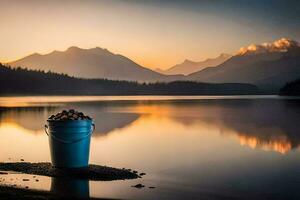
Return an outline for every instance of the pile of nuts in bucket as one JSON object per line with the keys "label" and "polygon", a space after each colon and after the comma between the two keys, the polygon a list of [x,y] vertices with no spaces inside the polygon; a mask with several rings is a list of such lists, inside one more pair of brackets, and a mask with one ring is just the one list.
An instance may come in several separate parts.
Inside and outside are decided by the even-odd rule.
{"label": "pile of nuts in bucket", "polygon": [[83,114],[84,113],[76,111],[73,109],[69,109],[71,110],[66,111],[68,110],[63,110],[63,111],[56,114],[57,115],[52,115],[47,119],[50,120],[56,121],[73,120],[91,120],[91,117],[88,116]]}

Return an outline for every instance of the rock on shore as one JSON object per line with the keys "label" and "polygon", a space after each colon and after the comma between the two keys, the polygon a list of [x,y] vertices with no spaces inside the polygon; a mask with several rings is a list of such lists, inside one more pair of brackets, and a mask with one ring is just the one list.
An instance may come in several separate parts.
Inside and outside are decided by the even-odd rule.
{"label": "rock on shore", "polygon": [[95,180],[107,181],[114,180],[135,179],[140,177],[139,175],[130,171],[126,169],[121,169],[104,166],[96,165],[90,165],[86,168],[70,169],[64,169],[52,167],[51,163],[45,162],[38,163],[20,162],[16,162],[12,163],[0,163],[0,171],[12,171],[24,173],[29,174],[40,175],[52,177],[61,177],[82,179]]}

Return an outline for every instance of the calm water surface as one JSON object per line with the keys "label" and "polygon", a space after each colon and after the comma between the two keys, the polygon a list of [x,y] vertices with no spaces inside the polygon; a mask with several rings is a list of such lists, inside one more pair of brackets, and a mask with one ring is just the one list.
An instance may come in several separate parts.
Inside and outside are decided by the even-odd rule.
{"label": "calm water surface", "polygon": [[[32,175],[15,174],[1,175],[0,180],[2,184],[16,184],[20,187],[26,187],[60,192],[62,185],[64,190],[77,190],[78,195],[85,196],[130,199],[236,199],[300,199],[300,153],[298,148],[300,144],[300,99],[294,98],[280,98],[275,96],[175,97],[139,96],[141,97],[0,97],[0,162],[7,162],[19,161],[23,159],[30,162],[50,161],[48,139],[44,132],[43,127],[48,116],[64,109],[74,108],[82,111],[93,117],[96,125],[96,130],[92,138],[90,163],[119,167],[131,168],[148,174],[143,178],[134,180],[101,182],[78,180],[59,180],[47,177],[37,176],[40,182],[36,182]],[[130,186],[139,183],[146,185],[144,189],[137,189]],[[28,182],[21,181],[24,178],[30,178]],[[156,189],[148,189],[152,185]]]}

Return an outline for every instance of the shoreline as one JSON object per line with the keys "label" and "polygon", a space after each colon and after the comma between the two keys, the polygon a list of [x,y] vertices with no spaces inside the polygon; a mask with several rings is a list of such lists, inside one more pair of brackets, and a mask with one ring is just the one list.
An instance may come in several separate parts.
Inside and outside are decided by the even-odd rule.
{"label": "shoreline", "polygon": [[26,174],[47,176],[49,177],[64,178],[81,179],[99,181],[108,181],[117,180],[134,179],[141,178],[143,173],[139,175],[138,171],[129,169],[122,168],[122,169],[105,166],[91,164],[87,167],[83,168],[58,168],[52,167],[51,163],[45,162],[36,163],[24,162],[8,162],[6,163],[0,162],[0,171],[9,171],[20,172]]}
{"label": "shoreline", "polygon": [[[122,168],[122,169],[98,165],[90,165],[84,168],[77,168],[73,169],[67,168],[58,168],[52,167],[51,163],[44,162],[40,163],[19,162],[15,162],[6,163],[0,162],[0,178],[2,174],[4,177],[11,172],[18,172],[24,174],[47,176],[52,178],[53,180],[50,191],[45,191],[36,189],[32,189],[27,187],[23,188],[16,185],[5,184],[0,182],[0,199],[70,199],[109,199],[107,198],[89,198],[89,188],[87,184],[89,180],[96,181],[103,181],[124,180],[142,178],[146,173],[139,173],[135,170]],[[74,190],[78,189],[79,186],[82,193],[78,195]],[[26,181],[37,181],[33,179],[26,178]],[[71,183],[75,180],[75,185]]]}
{"label": "shoreline", "polygon": [[18,199],[23,200],[34,199],[63,199],[67,198],[78,199],[85,199],[104,200],[111,200],[113,199],[105,198],[92,198],[94,197],[85,198],[73,196],[72,197],[60,194],[58,194],[47,191],[38,190],[21,188],[14,187],[2,185],[0,185],[0,199]]}

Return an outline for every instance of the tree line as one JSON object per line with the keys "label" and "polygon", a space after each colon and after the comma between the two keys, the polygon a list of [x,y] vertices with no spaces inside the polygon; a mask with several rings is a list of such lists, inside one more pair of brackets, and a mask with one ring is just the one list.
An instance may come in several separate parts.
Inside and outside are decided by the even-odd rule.
{"label": "tree line", "polygon": [[61,74],[49,71],[47,72],[40,70],[34,70],[18,67],[14,68],[0,63],[0,95],[217,95],[250,94],[259,94],[258,88],[255,85],[238,83],[213,84],[188,81],[177,81],[165,83],[164,82],[148,83],[142,83],[130,81],[99,79],[88,79],[71,77],[66,74]]}
{"label": "tree line", "polygon": [[300,96],[300,79],[298,79],[296,80],[288,83],[280,90],[279,94],[281,95],[288,96]]}

